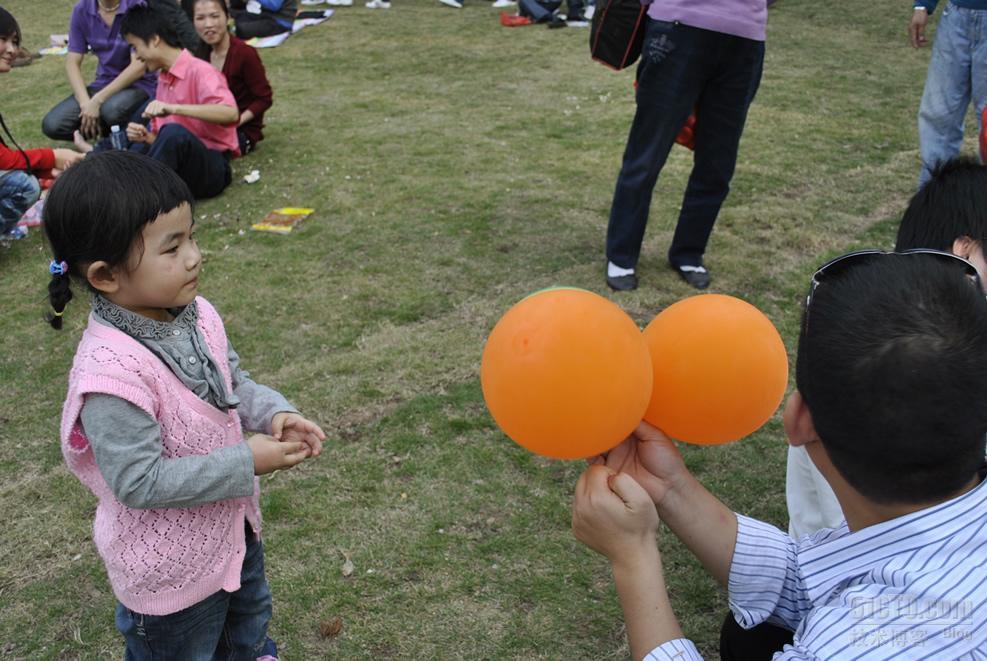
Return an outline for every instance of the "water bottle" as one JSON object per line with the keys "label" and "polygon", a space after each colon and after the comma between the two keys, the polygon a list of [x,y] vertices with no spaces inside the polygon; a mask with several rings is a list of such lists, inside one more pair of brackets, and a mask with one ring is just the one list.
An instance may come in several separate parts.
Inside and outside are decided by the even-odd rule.
{"label": "water bottle", "polygon": [[113,125],[111,128],[111,133],[110,137],[112,148],[115,150],[122,150],[124,151],[128,149],[126,134],[121,129],[120,125]]}

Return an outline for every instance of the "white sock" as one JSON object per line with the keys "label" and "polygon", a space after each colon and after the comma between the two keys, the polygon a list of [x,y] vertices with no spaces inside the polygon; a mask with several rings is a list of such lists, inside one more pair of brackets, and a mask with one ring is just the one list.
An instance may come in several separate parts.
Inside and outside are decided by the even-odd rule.
{"label": "white sock", "polygon": [[687,272],[691,272],[706,273],[707,271],[705,267],[701,265],[699,266],[683,265],[677,267],[680,271]]}
{"label": "white sock", "polygon": [[613,263],[608,261],[607,272],[608,277],[619,277],[629,275],[633,275],[635,271],[633,268],[629,269],[620,267]]}

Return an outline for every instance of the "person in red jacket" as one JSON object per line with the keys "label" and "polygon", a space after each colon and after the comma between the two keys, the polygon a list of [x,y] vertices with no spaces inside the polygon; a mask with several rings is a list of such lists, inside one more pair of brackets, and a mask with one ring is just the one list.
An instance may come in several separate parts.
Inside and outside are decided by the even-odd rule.
{"label": "person in red jacket", "polygon": [[[36,174],[52,178],[52,170],[61,171],[82,159],[84,155],[68,149],[54,149],[46,148],[25,150],[20,148],[14,140],[0,114],[0,125],[14,148],[9,147],[4,139],[0,136],[0,240],[9,240],[23,237],[16,224],[23,215],[37,200],[40,194],[40,185]],[[6,9],[0,8],[0,73],[10,72],[21,42],[21,31],[15,18]]]}
{"label": "person in red jacket", "polygon": [[263,64],[256,50],[240,39],[230,34],[228,27],[230,14],[226,0],[184,0],[183,5],[193,22],[200,37],[209,49],[208,59],[215,68],[223,73],[235,98],[240,115],[237,130],[241,155],[245,155],[254,149],[259,141],[263,139],[263,114],[272,106],[272,90]]}

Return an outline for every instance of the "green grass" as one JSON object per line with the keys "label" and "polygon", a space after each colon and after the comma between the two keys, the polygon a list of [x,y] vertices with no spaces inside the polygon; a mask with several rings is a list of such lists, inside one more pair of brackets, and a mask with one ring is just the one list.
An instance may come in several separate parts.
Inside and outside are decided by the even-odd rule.
{"label": "green grass", "polygon": [[[503,311],[530,292],[555,284],[579,286],[613,298],[642,326],[664,307],[691,293],[665,266],[664,257],[691,163],[689,153],[676,147],[657,185],[636,292],[613,297],[602,282],[603,242],[610,199],[633,109],[632,72],[615,73],[588,60],[586,30],[504,29],[483,0],[455,12],[429,0],[397,0],[389,12],[349,8],[262,54],[277,95],[260,151],[234,164],[236,179],[225,195],[197,206],[206,265],[201,290],[221,310],[231,337],[253,377],[282,391],[327,430],[332,441],[322,458],[263,480],[268,573],[275,599],[273,630],[286,659],[349,658],[607,659],[628,655],[607,564],[571,538],[569,500],[581,465],[535,458],[506,440],[485,412],[477,374],[484,339]],[[741,296],[766,311],[792,348],[808,274],[826,257],[863,245],[889,246],[918,172],[915,119],[929,53],[911,50],[904,34],[911,9],[891,0],[854,4],[783,0],[771,11],[764,77],[745,132],[737,172],[707,255],[716,291]],[[70,305],[61,334],[44,325],[47,256],[37,233],[0,251],[3,347],[0,351],[0,558],[0,650],[5,658],[118,659],[122,648],[112,620],[114,601],[89,535],[95,501],[62,465],[56,434],[67,372],[87,312],[84,295]],[[785,442],[777,419],[743,443],[719,448],[683,448],[689,467],[730,506],[784,526]],[[713,657],[725,597],[678,542],[664,529],[660,537],[673,604],[686,632]],[[51,57],[2,77],[4,116],[22,146],[41,145],[40,116],[68,92],[60,58]],[[71,0],[7,0],[33,50],[47,44],[48,33],[65,32]],[[318,209],[300,230],[286,237],[253,233],[247,228],[271,209],[290,204]],[[319,623],[334,616],[344,623],[339,636],[322,637]],[[261,182],[246,186],[241,175],[259,168]],[[346,557],[356,570],[343,576]]]}

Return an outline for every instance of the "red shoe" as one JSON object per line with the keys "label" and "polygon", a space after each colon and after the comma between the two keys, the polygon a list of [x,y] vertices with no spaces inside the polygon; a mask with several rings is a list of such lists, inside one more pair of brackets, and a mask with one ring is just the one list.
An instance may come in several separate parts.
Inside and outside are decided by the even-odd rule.
{"label": "red shoe", "polygon": [[531,19],[527,17],[518,15],[510,15],[506,12],[501,12],[500,17],[500,22],[503,27],[518,27],[532,24]]}

